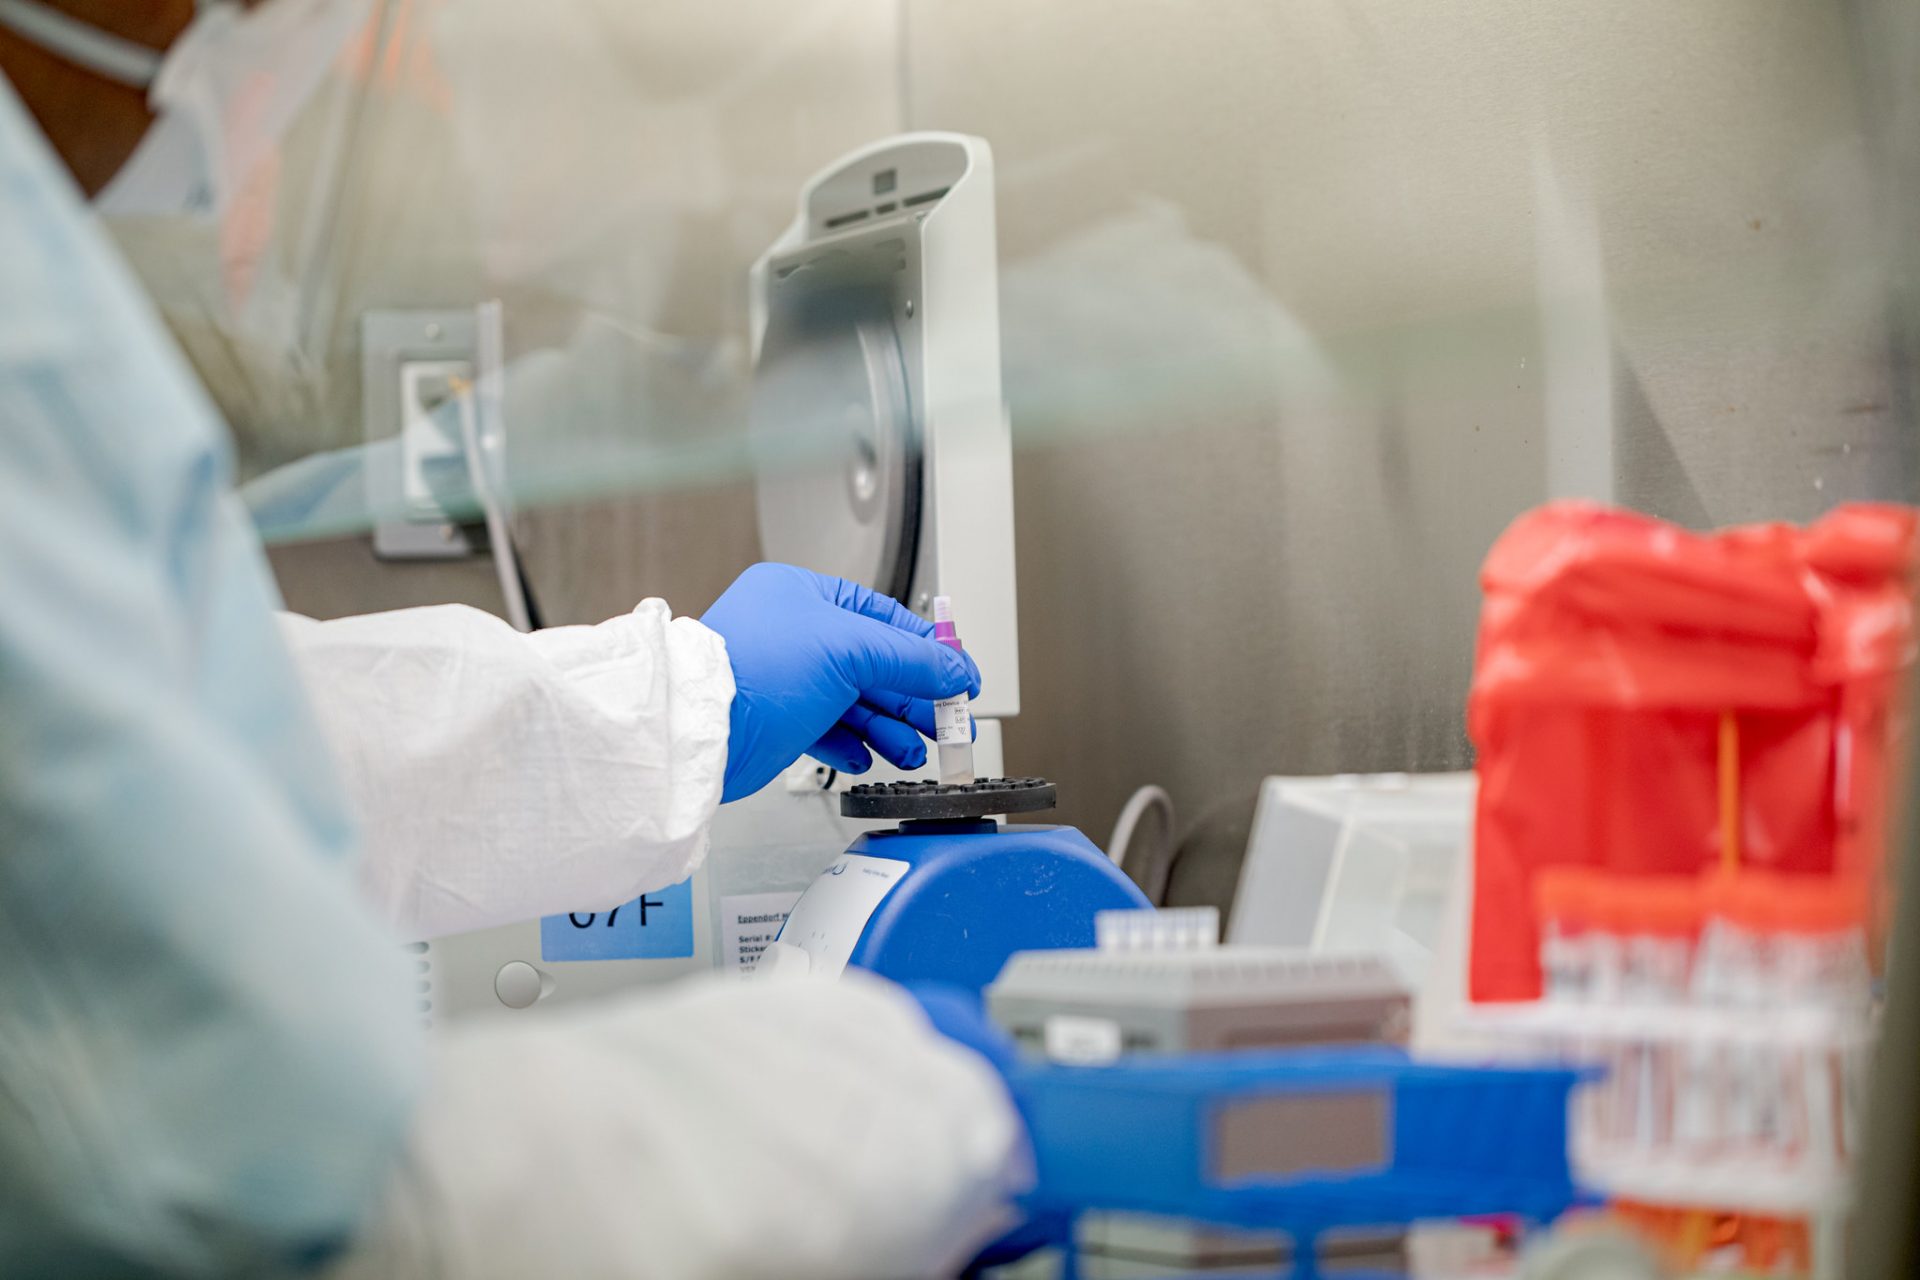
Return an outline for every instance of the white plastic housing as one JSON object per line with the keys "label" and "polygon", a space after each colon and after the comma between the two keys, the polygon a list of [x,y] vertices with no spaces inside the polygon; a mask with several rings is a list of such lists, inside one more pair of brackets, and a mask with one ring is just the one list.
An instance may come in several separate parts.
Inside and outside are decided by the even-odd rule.
{"label": "white plastic housing", "polygon": [[[905,603],[929,618],[933,595],[951,596],[960,638],[983,672],[984,691],[971,710],[979,718],[1013,716],[1020,708],[1010,434],[1001,385],[993,167],[989,145],[982,139],[954,133],[921,132],[885,139],[849,154],[821,171],[803,187],[793,223],[751,271],[750,326],[757,371],[762,359],[772,295],[793,268],[840,250],[857,250],[898,238],[906,245],[902,272],[887,285],[920,451],[920,475]],[[763,514],[763,554],[806,564],[805,549],[769,543]]]}

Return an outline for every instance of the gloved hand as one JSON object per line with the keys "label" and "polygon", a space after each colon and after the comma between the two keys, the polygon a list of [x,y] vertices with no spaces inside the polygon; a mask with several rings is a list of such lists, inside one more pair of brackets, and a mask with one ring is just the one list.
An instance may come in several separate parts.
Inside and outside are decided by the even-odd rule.
{"label": "gloved hand", "polygon": [[[999,1071],[1017,1110],[1024,1109],[1018,1083],[1017,1053],[1013,1038],[987,1018],[979,996],[944,984],[918,983],[907,986],[908,993],[917,1001],[932,1027],[946,1038],[978,1054]],[[1023,1218],[977,1254],[963,1275],[969,1278],[986,1269],[1010,1264],[1039,1248],[1063,1243],[1071,1238],[1072,1221],[1057,1215],[1025,1213]],[[1033,1151],[1028,1151],[1028,1161],[1036,1160]]]}
{"label": "gloved hand", "polygon": [[758,791],[804,752],[837,769],[860,774],[871,766],[870,748],[903,770],[920,768],[927,759],[926,739],[935,735],[932,700],[980,691],[980,671],[969,656],[932,640],[933,626],[890,598],[853,583],[788,565],[760,564],[745,570],[700,620],[725,641],[735,680],[722,799],[726,803]]}
{"label": "gloved hand", "polygon": [[1018,1059],[1015,1042],[1004,1030],[988,1019],[979,996],[958,987],[938,982],[916,982],[906,987],[934,1029],[946,1038],[971,1050],[984,1058],[1004,1076]]}

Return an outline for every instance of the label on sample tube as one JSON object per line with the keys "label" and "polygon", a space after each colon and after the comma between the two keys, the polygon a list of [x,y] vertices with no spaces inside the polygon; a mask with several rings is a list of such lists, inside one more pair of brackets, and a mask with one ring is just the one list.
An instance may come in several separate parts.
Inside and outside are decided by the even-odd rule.
{"label": "label on sample tube", "polygon": [[934,705],[934,715],[936,731],[936,743],[941,746],[966,745],[972,743],[971,722],[968,698],[963,694],[954,697],[937,701]]}

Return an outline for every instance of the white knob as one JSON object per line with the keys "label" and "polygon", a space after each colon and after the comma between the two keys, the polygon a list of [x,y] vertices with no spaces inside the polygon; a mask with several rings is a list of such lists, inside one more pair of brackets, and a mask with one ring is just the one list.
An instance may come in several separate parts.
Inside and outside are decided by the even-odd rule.
{"label": "white knob", "polygon": [[494,986],[497,998],[508,1008],[520,1009],[530,1007],[545,994],[549,987],[542,973],[531,964],[521,961],[512,961],[502,966],[497,972]]}

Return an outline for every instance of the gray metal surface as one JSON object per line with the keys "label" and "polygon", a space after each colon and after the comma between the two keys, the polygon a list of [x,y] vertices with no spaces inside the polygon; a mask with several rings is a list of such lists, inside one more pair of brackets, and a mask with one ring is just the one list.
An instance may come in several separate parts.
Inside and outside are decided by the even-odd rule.
{"label": "gray metal surface", "polygon": [[809,290],[806,280],[821,269],[797,263],[776,277],[752,398],[752,431],[762,470],[757,483],[757,510],[766,557],[857,581],[897,597],[905,594],[911,579],[920,507],[921,455],[888,279]]}

